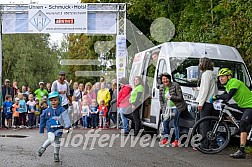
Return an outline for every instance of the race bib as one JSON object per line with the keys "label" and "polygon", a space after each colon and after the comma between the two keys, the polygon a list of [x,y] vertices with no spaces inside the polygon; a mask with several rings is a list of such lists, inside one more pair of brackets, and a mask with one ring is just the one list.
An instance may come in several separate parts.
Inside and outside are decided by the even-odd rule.
{"label": "race bib", "polygon": [[11,113],[10,107],[7,107],[6,111],[7,109],[7,113]]}
{"label": "race bib", "polygon": [[104,115],[104,111],[100,111],[99,115]]}
{"label": "race bib", "polygon": [[82,108],[82,113],[87,113],[87,109],[86,108]]}
{"label": "race bib", "polygon": [[60,124],[59,117],[58,116],[54,116],[50,118],[51,129],[52,128],[57,128],[62,127],[61,122]]}
{"label": "race bib", "polygon": [[21,110],[25,108],[24,105],[20,105],[20,108]]}
{"label": "race bib", "polygon": [[35,111],[34,106],[29,106],[30,111],[33,112]]}

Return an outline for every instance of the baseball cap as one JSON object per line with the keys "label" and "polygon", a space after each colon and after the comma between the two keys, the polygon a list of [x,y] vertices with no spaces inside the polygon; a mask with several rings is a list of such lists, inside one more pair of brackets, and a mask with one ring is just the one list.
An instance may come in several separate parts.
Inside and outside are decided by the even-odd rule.
{"label": "baseball cap", "polygon": [[65,75],[66,74],[65,71],[61,71],[60,70],[59,75]]}
{"label": "baseball cap", "polygon": [[15,101],[19,101],[20,99],[19,98],[15,98]]}
{"label": "baseball cap", "polygon": [[35,97],[35,101],[40,99],[36,98]]}
{"label": "baseball cap", "polygon": [[44,85],[44,82],[39,82],[39,85],[42,84]]}
{"label": "baseball cap", "polygon": [[10,82],[10,80],[9,79],[5,79],[5,82]]}

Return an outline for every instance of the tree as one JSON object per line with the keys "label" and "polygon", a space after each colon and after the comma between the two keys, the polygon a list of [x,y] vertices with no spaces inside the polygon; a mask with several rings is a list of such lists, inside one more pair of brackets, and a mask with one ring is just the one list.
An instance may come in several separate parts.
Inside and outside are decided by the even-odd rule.
{"label": "tree", "polygon": [[34,89],[38,87],[38,83],[41,81],[47,82],[51,82],[55,80],[57,68],[59,63],[57,55],[58,55],[57,50],[57,46],[50,46],[49,39],[49,34],[17,34],[13,35],[3,35],[3,79],[7,78],[11,80],[16,80],[19,84],[19,86],[23,85],[30,86]]}

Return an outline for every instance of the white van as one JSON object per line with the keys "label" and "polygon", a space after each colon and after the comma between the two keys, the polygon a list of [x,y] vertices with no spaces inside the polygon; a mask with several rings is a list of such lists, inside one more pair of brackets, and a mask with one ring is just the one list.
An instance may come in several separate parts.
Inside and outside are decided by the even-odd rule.
{"label": "white van", "polygon": [[[191,128],[195,123],[194,114],[195,116],[196,105],[195,100],[197,96],[196,87],[199,86],[201,72],[198,71],[199,58],[206,57],[210,58],[215,63],[214,71],[217,75],[218,70],[224,67],[229,68],[233,71],[234,77],[242,81],[251,89],[251,78],[244,62],[242,58],[236,49],[229,46],[203,43],[181,42],[167,42],[149,49],[140,53],[137,53],[134,58],[129,79],[131,85],[133,85],[133,80],[134,76],[141,76],[145,84],[145,101],[142,106],[142,113],[140,113],[143,126],[155,129],[159,132],[160,124],[160,117],[159,88],[160,82],[159,78],[160,74],[167,72],[172,75],[172,80],[180,84],[182,89],[184,98],[188,103],[189,114],[182,115],[179,123],[181,127]],[[218,85],[220,90],[224,88],[219,83]]]}

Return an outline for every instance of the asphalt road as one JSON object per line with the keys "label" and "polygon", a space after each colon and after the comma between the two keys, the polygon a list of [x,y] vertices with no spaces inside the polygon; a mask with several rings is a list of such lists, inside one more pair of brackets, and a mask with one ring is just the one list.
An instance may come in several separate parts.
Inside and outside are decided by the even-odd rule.
{"label": "asphalt road", "polygon": [[16,131],[10,130],[0,130],[0,136],[7,135],[22,135],[29,136],[24,138],[4,137],[0,137],[0,166],[9,167],[44,166],[42,167],[60,166],[73,167],[82,166],[109,167],[113,166],[118,167],[154,167],[158,166],[187,167],[226,167],[224,166],[230,167],[234,166],[241,167],[252,167],[252,159],[233,159],[228,156],[233,150],[227,150],[215,155],[206,155],[194,150],[190,147],[172,148],[174,147],[160,147],[157,141],[153,140],[145,136],[145,138],[128,138],[128,142],[124,142],[127,138],[119,134],[119,130],[108,130],[96,131],[96,132],[99,137],[95,138],[94,131],[82,130],[75,130],[68,134],[64,134],[64,138],[62,140],[62,146],[60,152],[60,162],[56,163],[53,159],[53,148],[51,145],[41,157],[37,157],[36,152],[47,138],[47,134],[38,134],[38,130],[32,130],[24,129]]}

